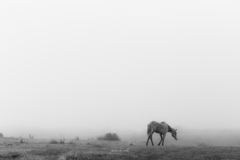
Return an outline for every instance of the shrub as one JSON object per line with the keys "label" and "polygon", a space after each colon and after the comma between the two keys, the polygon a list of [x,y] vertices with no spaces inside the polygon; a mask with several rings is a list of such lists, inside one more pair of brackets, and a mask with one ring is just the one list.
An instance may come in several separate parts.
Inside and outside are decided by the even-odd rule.
{"label": "shrub", "polygon": [[58,141],[55,139],[51,139],[49,143],[52,144],[65,144],[65,139],[61,139]]}
{"label": "shrub", "polygon": [[0,138],[3,138],[4,137],[2,133],[0,133]]}
{"label": "shrub", "polygon": [[20,139],[19,141],[20,143],[24,143],[23,139]]}
{"label": "shrub", "polygon": [[50,144],[58,144],[58,141],[54,139],[52,139],[51,141],[50,139]]}
{"label": "shrub", "polygon": [[133,143],[131,142],[130,141],[129,146],[133,146]]}
{"label": "shrub", "polygon": [[121,140],[117,134],[115,133],[107,133],[103,136],[101,136],[96,139],[101,140],[117,141],[120,141]]}
{"label": "shrub", "polygon": [[26,141],[23,141],[25,140],[21,137],[19,137],[19,143],[26,143]]}
{"label": "shrub", "polygon": [[59,143],[62,144],[66,143],[65,142],[65,140],[64,139],[60,139]]}

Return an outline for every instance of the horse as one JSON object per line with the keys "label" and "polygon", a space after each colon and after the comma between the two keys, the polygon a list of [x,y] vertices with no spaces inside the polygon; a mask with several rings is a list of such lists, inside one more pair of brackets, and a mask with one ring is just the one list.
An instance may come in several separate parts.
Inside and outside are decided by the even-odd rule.
{"label": "horse", "polygon": [[153,121],[147,125],[147,132],[148,138],[146,144],[147,147],[149,139],[151,140],[152,146],[154,146],[152,138],[153,133],[155,132],[160,134],[160,137],[161,139],[158,145],[158,147],[161,143],[162,141],[162,147],[164,144],[165,137],[168,131],[169,132],[171,133],[173,138],[176,140],[177,140],[177,129],[175,129],[171,127],[165,122],[164,121],[160,123],[156,122],[157,121]]}

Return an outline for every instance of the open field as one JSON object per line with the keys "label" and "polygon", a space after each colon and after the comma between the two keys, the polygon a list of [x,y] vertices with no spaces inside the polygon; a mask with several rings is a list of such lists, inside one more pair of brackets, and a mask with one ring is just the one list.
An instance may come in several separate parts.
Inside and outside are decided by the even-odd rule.
{"label": "open field", "polygon": [[[50,144],[48,140],[26,139],[24,143],[20,143],[17,139],[11,139],[5,138],[0,140],[0,159],[8,160],[12,159],[19,160],[79,160],[87,159],[106,160],[121,160],[125,159],[130,160],[152,160],[156,159],[163,160],[185,160],[189,159],[194,160],[227,160],[240,159],[240,147],[200,146],[196,147],[190,146],[145,146],[145,142],[139,142],[130,147],[129,151],[122,152],[119,150],[125,150],[129,147],[128,142],[118,142],[96,141],[91,141],[75,140],[71,141],[65,140],[65,144]],[[115,150],[112,152],[110,151]]]}

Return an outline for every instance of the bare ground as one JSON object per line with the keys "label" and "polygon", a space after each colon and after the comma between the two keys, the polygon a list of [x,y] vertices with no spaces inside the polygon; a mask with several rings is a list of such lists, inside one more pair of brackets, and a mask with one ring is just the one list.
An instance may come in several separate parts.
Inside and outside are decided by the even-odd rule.
{"label": "bare ground", "polygon": [[109,160],[176,160],[240,160],[240,147],[232,147],[210,146],[202,146],[198,147],[190,146],[184,146],[179,147],[175,146],[145,146],[144,142],[135,143],[128,151],[121,152],[129,147],[127,142],[117,142],[95,141],[81,141],[77,140],[73,141],[67,141],[63,144],[50,144],[49,141],[51,140],[24,140],[24,143],[19,143],[19,141],[15,139],[0,139],[0,160],[4,159],[5,160],[57,160]]}

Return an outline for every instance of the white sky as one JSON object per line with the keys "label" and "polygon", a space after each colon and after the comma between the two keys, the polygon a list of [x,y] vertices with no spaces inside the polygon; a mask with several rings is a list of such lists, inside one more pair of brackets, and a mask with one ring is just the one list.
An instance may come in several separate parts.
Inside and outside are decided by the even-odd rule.
{"label": "white sky", "polygon": [[6,132],[12,128],[31,127],[35,128],[69,130],[146,130],[146,125],[151,121],[166,121],[173,127],[202,128],[239,129],[240,114],[240,47],[240,3],[235,0],[230,1],[214,0],[189,1],[125,0],[104,0],[74,1],[52,0],[26,1],[26,0],[0,1],[0,116],[0,132]]}

